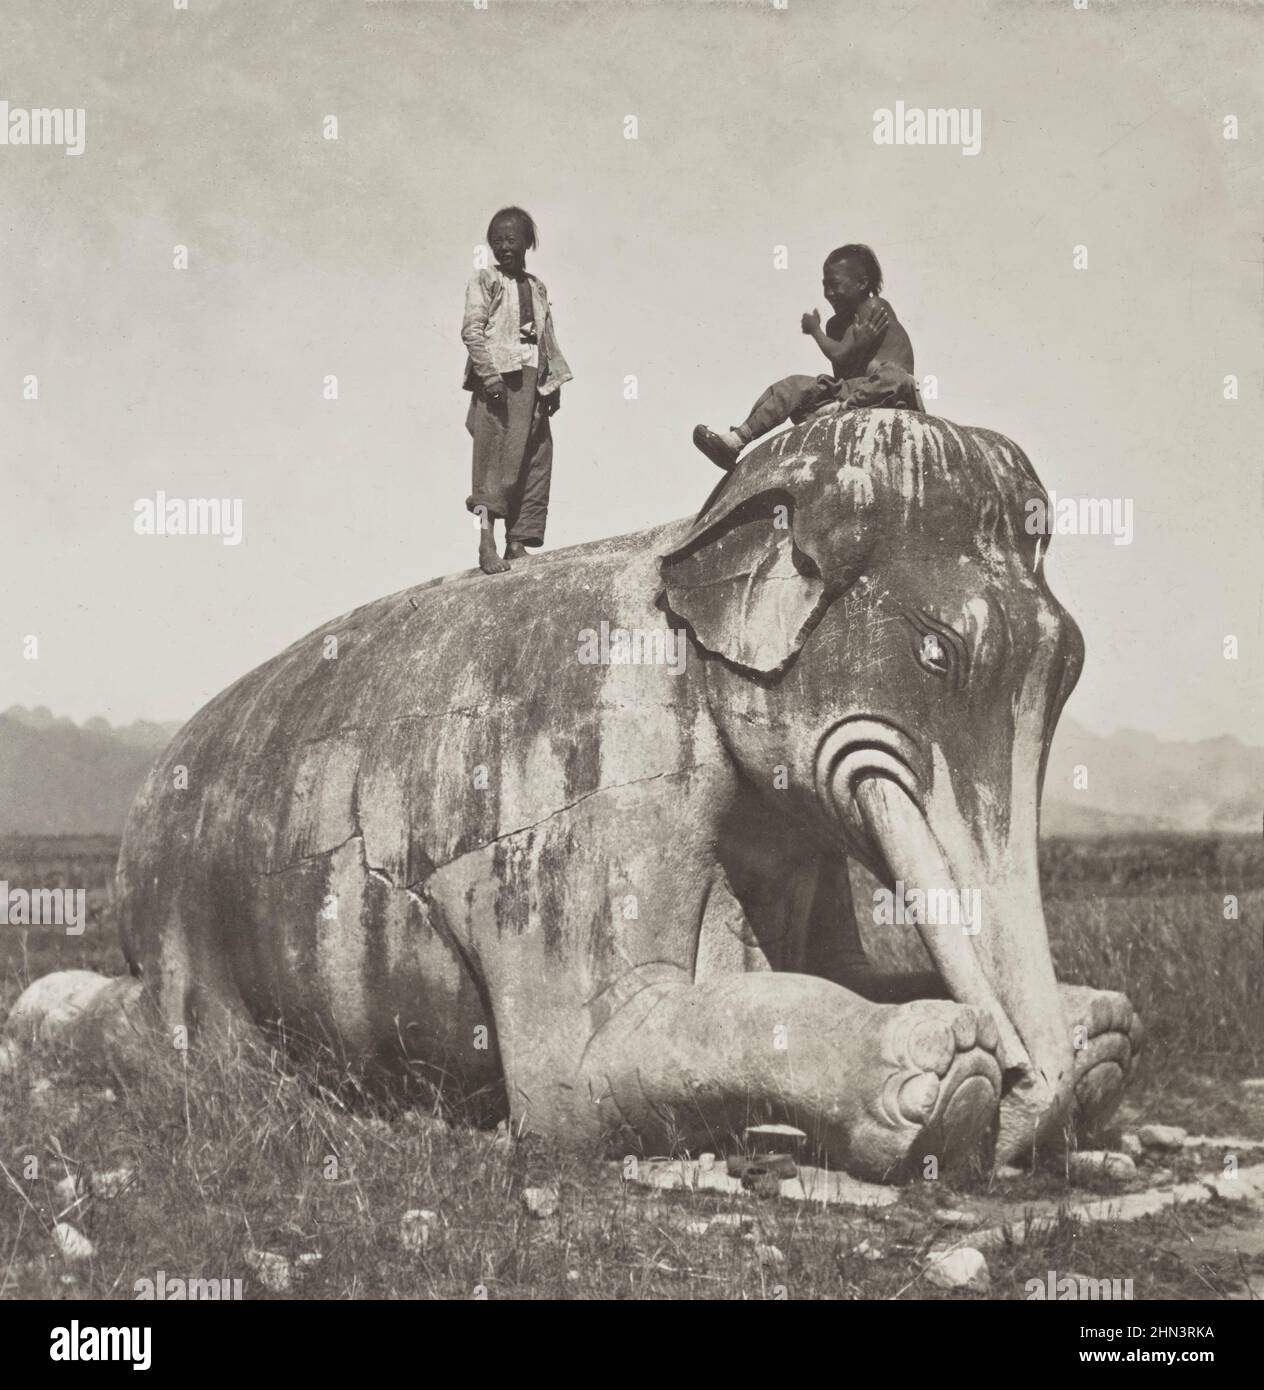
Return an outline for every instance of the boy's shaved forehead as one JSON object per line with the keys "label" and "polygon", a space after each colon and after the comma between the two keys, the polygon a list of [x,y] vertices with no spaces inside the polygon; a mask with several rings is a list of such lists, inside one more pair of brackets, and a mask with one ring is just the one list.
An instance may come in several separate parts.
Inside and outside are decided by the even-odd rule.
{"label": "boy's shaved forehead", "polygon": [[515,206],[499,209],[493,216],[488,224],[487,233],[489,239],[496,225],[508,222],[516,223],[530,249],[535,249],[538,241],[538,233],[533,219],[525,209]]}

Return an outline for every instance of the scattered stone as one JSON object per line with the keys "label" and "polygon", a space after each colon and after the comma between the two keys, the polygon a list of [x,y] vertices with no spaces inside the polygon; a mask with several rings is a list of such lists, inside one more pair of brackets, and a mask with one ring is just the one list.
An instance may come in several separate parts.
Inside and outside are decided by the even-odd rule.
{"label": "scattered stone", "polygon": [[852,1253],[870,1261],[880,1260],[884,1258],[883,1253],[872,1247],[869,1240],[865,1238],[860,1244],[853,1248]]}
{"label": "scattered stone", "polygon": [[676,1166],[664,1167],[651,1167],[647,1169],[643,1164],[638,1180],[646,1185],[656,1188],[667,1190],[677,1190],[685,1187],[685,1176]]}
{"label": "scattered stone", "polygon": [[1124,1132],[1121,1141],[1121,1151],[1134,1160],[1142,1156],[1143,1146],[1139,1137],[1135,1132]]}
{"label": "scattered stone", "polygon": [[267,1291],[275,1293],[289,1293],[293,1288],[293,1270],[290,1260],[284,1255],[274,1252],[252,1249],[246,1253],[246,1263],[258,1276],[260,1282]]}
{"label": "scattered stone", "polygon": [[708,1172],[712,1171],[715,1165],[716,1155],[712,1153],[702,1153],[697,1160],[700,1169],[704,1172]]}
{"label": "scattered stone", "polygon": [[68,1223],[59,1221],[54,1225],[52,1233],[54,1242],[63,1257],[69,1261],[81,1261],[93,1258],[97,1252],[93,1243],[74,1226]]}
{"label": "scattered stone", "polygon": [[1155,1170],[1148,1175],[1148,1180],[1156,1186],[1160,1186],[1173,1182],[1175,1177],[1173,1170],[1166,1168],[1161,1168]]}
{"label": "scattered stone", "polygon": [[939,1209],[934,1212],[934,1219],[942,1224],[967,1228],[977,1226],[979,1218],[975,1214],[957,1209]]}
{"label": "scattered stone", "polygon": [[805,1132],[793,1126],[782,1124],[764,1124],[745,1128],[744,1135],[748,1152],[752,1154],[780,1153],[799,1154],[808,1137]]}
{"label": "scattered stone", "polygon": [[711,1223],[706,1220],[688,1220],[685,1225],[686,1233],[692,1236],[705,1236],[711,1228]]}
{"label": "scattered stone", "polygon": [[117,1102],[117,1096],[112,1087],[104,1087],[99,1094],[99,1099],[104,1103],[111,1104]]}
{"label": "scattered stone", "polygon": [[33,1081],[29,1088],[30,1095],[42,1095],[47,1093],[52,1090],[52,1081],[45,1077],[40,1077]]}
{"label": "scattered stone", "polygon": [[1192,1149],[1209,1148],[1236,1151],[1264,1147],[1264,1141],[1240,1136],[1218,1136],[1196,1135],[1187,1137],[1182,1141],[1183,1147]]}
{"label": "scattered stone", "polygon": [[399,1236],[402,1247],[412,1253],[417,1253],[427,1248],[433,1230],[437,1227],[438,1217],[434,1211],[425,1209],[410,1209],[403,1214],[400,1221]]}
{"label": "scattered stone", "polygon": [[1137,1169],[1132,1157],[1125,1153],[1099,1150],[1077,1151],[1068,1156],[1068,1172],[1071,1180],[1079,1180],[1103,1177],[1117,1181],[1127,1181],[1137,1176]]}
{"label": "scattered stone", "polygon": [[1188,1132],[1179,1126],[1159,1125],[1145,1125],[1138,1131],[1138,1139],[1145,1149],[1170,1150],[1181,1148]]}
{"label": "scattered stone", "polygon": [[534,1187],[523,1189],[522,1199],[530,1215],[537,1219],[546,1219],[555,1214],[558,1204],[558,1189],[554,1184],[544,1187]]}
{"label": "scattered stone", "polygon": [[129,1188],[135,1184],[137,1178],[136,1169],[129,1167],[95,1173],[91,1177],[91,1190],[94,1196],[106,1200],[114,1200]]}
{"label": "scattered stone", "polygon": [[302,1274],[306,1274],[316,1267],[323,1260],[323,1256],[320,1252],[301,1253],[296,1259],[295,1263],[298,1267],[298,1271]]}
{"label": "scattered stone", "polygon": [[734,1155],[726,1158],[726,1167],[729,1175],[741,1179],[745,1185],[751,1186],[759,1177],[770,1177],[779,1182],[784,1179],[791,1179],[797,1176],[797,1166],[793,1156],[786,1153],[763,1152],[749,1157]]}
{"label": "scattered stone", "polygon": [[1205,1184],[1213,1191],[1216,1196],[1225,1201],[1245,1203],[1251,1201],[1252,1193],[1249,1187],[1236,1177],[1231,1177],[1226,1174],[1204,1179]]}
{"label": "scattered stone", "polygon": [[1243,1079],[1240,1083],[1240,1087],[1252,1098],[1264,1098],[1264,1077]]}
{"label": "scattered stone", "polygon": [[567,1270],[566,1279],[571,1282],[578,1282],[581,1276],[578,1270]]}
{"label": "scattered stone", "polygon": [[1008,1182],[1018,1180],[1028,1176],[1027,1171],[1015,1166],[1002,1164],[995,1169],[994,1177],[997,1182]]}
{"label": "scattered stone", "polygon": [[981,1249],[1024,1244],[1029,1240],[1043,1237],[1061,1220],[1126,1222],[1161,1214],[1180,1204],[1195,1204],[1210,1201],[1222,1181],[1239,1184],[1247,1201],[1264,1202],[1264,1163],[1240,1169],[1236,1179],[1226,1180],[1219,1174],[1205,1179],[1072,1204],[1038,1201],[1016,1204],[1002,1215],[1002,1223],[971,1234],[972,1243]]}
{"label": "scattered stone", "polygon": [[785,1263],[785,1255],[778,1247],[769,1244],[757,1243],[755,1247],[755,1254],[757,1259],[761,1264],[780,1265]]}
{"label": "scattered stone", "polygon": [[928,1281],[936,1287],[943,1289],[965,1289],[982,1292],[990,1290],[990,1273],[984,1256],[977,1248],[963,1247],[945,1253],[933,1256],[925,1271]]}

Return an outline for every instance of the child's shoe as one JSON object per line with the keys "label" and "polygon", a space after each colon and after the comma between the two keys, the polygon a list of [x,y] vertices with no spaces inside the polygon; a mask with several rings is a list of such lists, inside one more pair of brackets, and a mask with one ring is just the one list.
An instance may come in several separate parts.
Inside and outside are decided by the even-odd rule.
{"label": "child's shoe", "polygon": [[692,437],[694,445],[719,467],[725,471],[729,471],[733,468],[744,445],[743,441],[732,431],[717,433],[702,425],[696,425]]}

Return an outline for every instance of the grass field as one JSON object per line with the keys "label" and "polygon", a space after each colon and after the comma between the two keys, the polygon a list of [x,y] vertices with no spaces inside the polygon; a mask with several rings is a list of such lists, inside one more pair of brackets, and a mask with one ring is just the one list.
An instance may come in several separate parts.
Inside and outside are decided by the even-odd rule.
{"label": "grass field", "polygon": [[[982,1197],[936,1182],[907,1188],[897,1205],[874,1211],[706,1194],[655,1192],[624,1183],[603,1155],[559,1152],[537,1141],[452,1129],[430,1115],[382,1113],[296,1079],[266,1057],[231,1071],[155,1059],[152,1074],[128,1089],[72,1073],[54,1057],[24,1054],[0,1091],[0,1297],[132,1297],[140,1279],[242,1279],[245,1297],[274,1297],[250,1252],[267,1251],[293,1259],[291,1297],[811,1298],[1024,1297],[1024,1281],[1055,1272],[1132,1280],[1136,1298],[1236,1298],[1264,1283],[1264,1240],[1239,1208],[1217,1201],[1127,1225],[1056,1223],[1044,1237],[990,1251],[991,1295],[938,1292],[923,1277],[926,1254],[949,1230],[938,1213],[969,1208]],[[1146,1052],[1121,1118],[1129,1126],[1149,1121],[1259,1141],[1237,1155],[1243,1165],[1264,1160],[1264,1105],[1237,1082],[1264,1074],[1264,859],[1256,839],[1176,837],[1098,842],[1055,840],[1042,846],[1042,875],[1055,959],[1062,979],[1127,990],[1148,1025]],[[87,888],[90,925],[78,939],[40,928],[0,927],[0,1014],[29,980],[63,967],[123,972],[108,888],[118,844],[104,838],[0,840],[0,878],[14,886]],[[1007,1185],[1016,1201],[1083,1199],[1055,1164]],[[119,1171],[132,1175],[120,1196],[77,1199],[63,1179]],[[97,1247],[94,1258],[71,1263],[56,1252],[51,1233],[57,1219],[73,1223]],[[1142,1180],[1192,1175],[1198,1161],[1187,1152],[1142,1160]],[[878,959],[911,964],[920,950],[902,934],[869,934]],[[557,1188],[556,1210],[541,1219],[529,1214],[521,1194],[528,1187]],[[402,1239],[401,1217],[415,1208],[435,1215],[414,1219],[415,1241]],[[718,1214],[734,1218],[702,1234],[702,1220]]]}

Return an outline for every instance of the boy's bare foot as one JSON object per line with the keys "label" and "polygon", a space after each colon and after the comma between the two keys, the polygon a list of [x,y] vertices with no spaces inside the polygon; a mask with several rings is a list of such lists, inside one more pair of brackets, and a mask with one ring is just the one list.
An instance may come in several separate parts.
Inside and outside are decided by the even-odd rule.
{"label": "boy's bare foot", "polygon": [[697,425],[693,432],[693,444],[714,463],[725,471],[730,471],[734,466],[743,446],[732,432],[717,433],[702,425]]}
{"label": "boy's bare foot", "polygon": [[518,541],[508,541],[504,553],[504,559],[507,561],[519,560],[527,557],[528,553],[527,549],[523,543]]}
{"label": "boy's bare foot", "polygon": [[479,567],[485,574],[492,574],[506,572],[511,568],[506,560],[502,559],[497,552],[493,533],[489,529],[481,532],[479,547]]}

